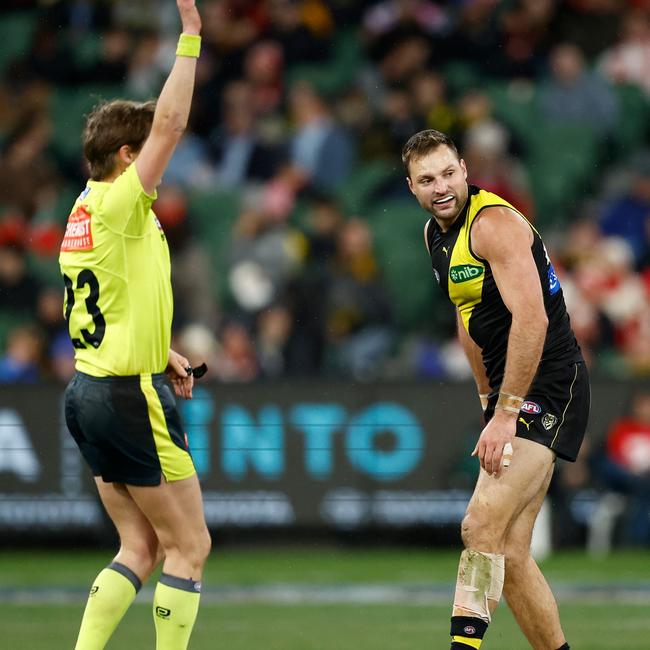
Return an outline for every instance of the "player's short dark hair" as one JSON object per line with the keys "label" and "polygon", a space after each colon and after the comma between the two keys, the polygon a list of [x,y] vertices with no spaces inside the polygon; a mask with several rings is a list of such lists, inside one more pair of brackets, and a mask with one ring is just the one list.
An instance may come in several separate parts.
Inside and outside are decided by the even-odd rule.
{"label": "player's short dark hair", "polygon": [[402,149],[402,161],[408,176],[410,173],[410,165],[411,161],[422,157],[441,146],[448,146],[460,160],[459,154],[455,144],[451,138],[442,132],[432,129],[427,129],[419,132],[410,137]]}
{"label": "player's short dark hair", "polygon": [[89,166],[91,180],[102,181],[114,171],[116,163],[116,154],[122,145],[128,145],[136,152],[140,150],[149,134],[156,105],[155,101],[139,102],[118,99],[110,101],[104,101],[96,105],[87,117],[83,137],[83,151]]}

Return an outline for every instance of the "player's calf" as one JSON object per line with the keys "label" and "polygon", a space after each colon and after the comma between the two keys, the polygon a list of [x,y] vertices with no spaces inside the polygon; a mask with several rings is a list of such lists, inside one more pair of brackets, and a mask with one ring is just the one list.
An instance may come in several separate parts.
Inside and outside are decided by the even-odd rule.
{"label": "player's calf", "polygon": [[503,588],[505,568],[505,559],[503,554],[487,553],[465,548],[460,558],[451,624],[452,650],[458,650],[470,648],[479,649],[491,619],[491,615],[500,600]]}

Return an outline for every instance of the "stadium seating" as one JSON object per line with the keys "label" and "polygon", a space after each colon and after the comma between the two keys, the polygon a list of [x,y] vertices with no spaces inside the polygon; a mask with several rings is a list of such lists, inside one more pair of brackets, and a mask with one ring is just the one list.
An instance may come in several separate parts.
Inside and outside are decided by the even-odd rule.
{"label": "stadium seating", "polygon": [[242,196],[238,190],[222,191],[192,191],[188,194],[189,206],[189,215],[195,235],[205,246],[213,262],[213,284],[217,298],[224,299],[227,294],[227,277],[228,251],[231,241],[233,226],[240,212]]}

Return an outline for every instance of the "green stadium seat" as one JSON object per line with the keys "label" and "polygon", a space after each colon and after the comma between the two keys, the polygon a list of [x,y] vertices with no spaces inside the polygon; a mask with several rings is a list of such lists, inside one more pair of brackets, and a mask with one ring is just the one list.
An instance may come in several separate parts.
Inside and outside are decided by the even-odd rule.
{"label": "green stadium seat", "polygon": [[602,155],[603,136],[588,127],[561,125],[551,125],[539,122],[530,143],[529,155],[526,161],[536,205],[537,223],[551,225],[560,223],[570,215],[591,185]]}
{"label": "green stadium seat", "polygon": [[20,56],[26,54],[29,48],[33,32],[36,26],[35,13],[31,11],[21,11],[3,15],[0,21],[0,42],[2,45],[0,48],[0,72],[4,70],[11,61]]}
{"label": "green stadium seat", "polygon": [[195,234],[204,245],[212,261],[213,266],[215,294],[220,300],[224,299],[228,292],[227,285],[228,249],[230,245],[233,226],[241,211],[242,195],[238,190],[202,191],[194,191],[189,192],[189,216]]}
{"label": "green stadium seat", "polygon": [[373,233],[375,247],[386,285],[394,306],[396,323],[400,327],[417,329],[429,324],[434,315],[434,306],[437,301],[436,289],[424,245],[423,230],[428,215],[413,201],[392,200],[370,212],[367,219]]}
{"label": "green stadium seat", "polygon": [[363,58],[361,47],[356,31],[352,29],[339,29],[334,39],[333,48],[333,60],[320,63],[303,63],[292,66],[288,71],[289,84],[302,80],[310,82],[317,90],[325,95],[332,95],[340,92],[354,83]]}
{"label": "green stadium seat", "polygon": [[4,312],[0,311],[0,352],[4,352],[6,348],[9,333],[15,328],[19,326],[31,323],[34,321],[34,316],[26,313],[25,314],[21,314],[13,312]]}
{"label": "green stadium seat", "polygon": [[478,70],[472,64],[462,61],[454,61],[449,63],[444,67],[443,76],[450,92],[452,96],[459,96],[473,88],[481,88],[484,82]]}
{"label": "green stadium seat", "polygon": [[615,87],[619,99],[621,118],[616,129],[614,144],[617,156],[621,156],[626,152],[637,148],[645,142],[650,129],[650,103],[642,90],[637,86],[622,84]]}
{"label": "green stadium seat", "polygon": [[337,188],[336,196],[345,211],[350,214],[363,214],[373,201],[373,194],[385,180],[395,173],[395,164],[385,160],[371,160],[358,165],[343,183]]}
{"label": "green stadium seat", "polygon": [[55,127],[52,139],[52,146],[58,153],[66,158],[72,158],[81,154],[81,138],[85,117],[95,104],[102,100],[107,100],[124,96],[123,88],[118,85],[97,85],[93,84],[74,88],[56,88],[50,100],[50,116]]}
{"label": "green stadium seat", "polygon": [[536,98],[535,88],[532,84],[507,82],[498,82],[488,85],[487,92],[493,103],[495,117],[505,124],[522,144],[527,145],[535,138],[535,134],[539,121]]}

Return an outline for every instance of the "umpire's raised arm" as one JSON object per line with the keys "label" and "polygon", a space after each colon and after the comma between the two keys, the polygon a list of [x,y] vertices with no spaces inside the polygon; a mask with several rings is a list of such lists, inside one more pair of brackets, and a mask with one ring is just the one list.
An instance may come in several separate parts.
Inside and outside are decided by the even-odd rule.
{"label": "umpire's raised arm", "polygon": [[200,51],[200,41],[201,19],[193,0],[176,0],[182,24],[182,33],[179,39],[175,63],[164,85],[157,103],[150,134],[137,157],[135,164],[139,178],[145,191],[151,195],[159,184],[176,146],[186,128],[193,95],[196,64]]}

